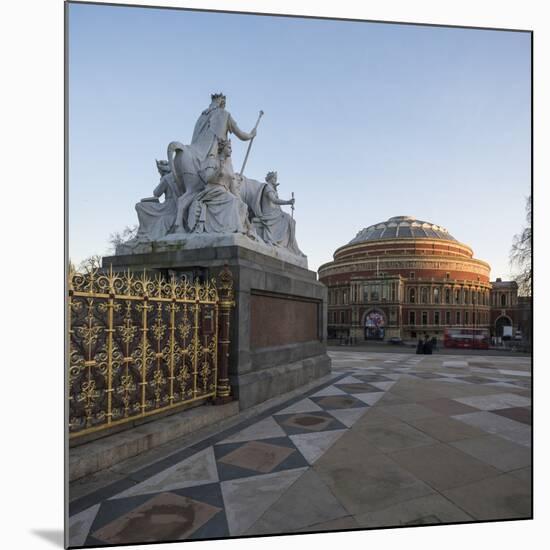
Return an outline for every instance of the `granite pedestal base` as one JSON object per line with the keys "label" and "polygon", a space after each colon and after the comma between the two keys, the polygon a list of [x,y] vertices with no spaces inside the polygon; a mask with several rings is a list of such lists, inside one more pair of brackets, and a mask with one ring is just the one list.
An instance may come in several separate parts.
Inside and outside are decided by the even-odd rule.
{"label": "granite pedestal base", "polygon": [[167,276],[184,274],[191,277],[216,277],[226,264],[234,275],[235,307],[232,313],[229,372],[233,395],[238,399],[240,408],[245,409],[271,398],[290,391],[329,373],[331,363],[326,351],[327,288],[316,280],[316,273],[280,259],[237,245],[230,245],[197,249],[172,249],[139,254],[120,255],[103,258],[104,268],[159,271]]}

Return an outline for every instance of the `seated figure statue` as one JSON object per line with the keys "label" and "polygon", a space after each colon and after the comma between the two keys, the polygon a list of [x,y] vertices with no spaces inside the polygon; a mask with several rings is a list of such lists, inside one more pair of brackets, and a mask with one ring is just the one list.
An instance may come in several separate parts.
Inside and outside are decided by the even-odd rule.
{"label": "seated figure statue", "polygon": [[295,220],[287,213],[281,209],[281,205],[294,205],[295,199],[285,200],[279,198],[277,188],[279,185],[277,172],[269,172],[265,178],[266,183],[260,196],[260,203],[256,213],[256,223],[261,227],[261,236],[266,243],[276,246],[283,247],[300,256],[304,256],[298,246],[296,239],[296,227]]}
{"label": "seated figure statue", "polygon": [[231,160],[231,140],[218,140],[217,155],[211,157],[211,161],[203,168],[201,176],[207,183],[204,189],[196,194],[188,210],[187,225],[191,233],[242,233],[254,239],[254,232],[248,217],[248,207],[241,199],[235,187],[235,176]]}
{"label": "seated figure statue", "polygon": [[[167,235],[175,221],[177,197],[182,194],[172,173],[171,173],[168,161],[156,161],[157,167],[161,178],[159,183],[153,192],[153,197],[145,198],[136,204],[135,208],[138,216],[139,226],[136,238],[137,242],[155,241]],[[164,200],[161,204],[159,198],[164,195]]]}

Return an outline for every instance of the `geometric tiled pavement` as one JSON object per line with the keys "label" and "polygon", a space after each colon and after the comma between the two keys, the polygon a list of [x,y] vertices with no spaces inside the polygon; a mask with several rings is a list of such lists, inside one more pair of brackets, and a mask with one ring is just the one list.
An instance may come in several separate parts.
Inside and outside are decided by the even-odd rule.
{"label": "geometric tiled pavement", "polygon": [[531,518],[531,384],[530,359],[486,356],[428,356],[393,353],[333,352],[333,380],[263,414],[132,472],[127,477],[70,502],[70,546],[82,546],[216,538],[243,535],[456,522],[493,519]]}

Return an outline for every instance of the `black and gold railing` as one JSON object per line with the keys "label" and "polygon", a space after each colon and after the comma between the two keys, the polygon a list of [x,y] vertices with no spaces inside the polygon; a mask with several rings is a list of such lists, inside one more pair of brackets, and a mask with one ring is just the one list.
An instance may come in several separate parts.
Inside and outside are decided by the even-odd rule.
{"label": "black and gold railing", "polygon": [[152,277],[147,273],[103,271],[92,270],[85,273],[69,272],[68,316],[69,338],[68,376],[69,430],[71,439],[211,398],[217,403],[224,402],[230,398],[228,371],[229,327],[231,309],[233,305],[233,281],[231,273],[226,266],[218,278],[203,282],[171,279],[167,280],[158,275]]}

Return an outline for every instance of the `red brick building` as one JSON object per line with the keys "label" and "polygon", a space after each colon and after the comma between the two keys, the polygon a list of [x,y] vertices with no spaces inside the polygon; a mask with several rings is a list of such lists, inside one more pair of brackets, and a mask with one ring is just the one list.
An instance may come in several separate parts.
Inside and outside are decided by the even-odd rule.
{"label": "red brick building", "polygon": [[415,339],[426,334],[442,339],[445,327],[487,328],[493,336],[509,319],[514,327],[518,322],[514,309],[518,303],[516,283],[490,283],[490,265],[474,257],[473,251],[468,245],[458,242],[445,228],[407,216],[398,216],[361,230],[353,240],[335,251],[333,261],[319,267],[319,278],[328,288],[328,338],[352,337],[357,341],[365,339],[387,340],[392,337]]}
{"label": "red brick building", "polygon": [[528,343],[531,343],[531,297],[526,297],[518,296],[518,286],[516,282],[512,281],[502,281],[499,277],[492,283],[491,298],[491,321],[492,335],[501,338],[506,330],[504,327],[510,327],[507,332],[511,331],[514,339],[520,339]]}

